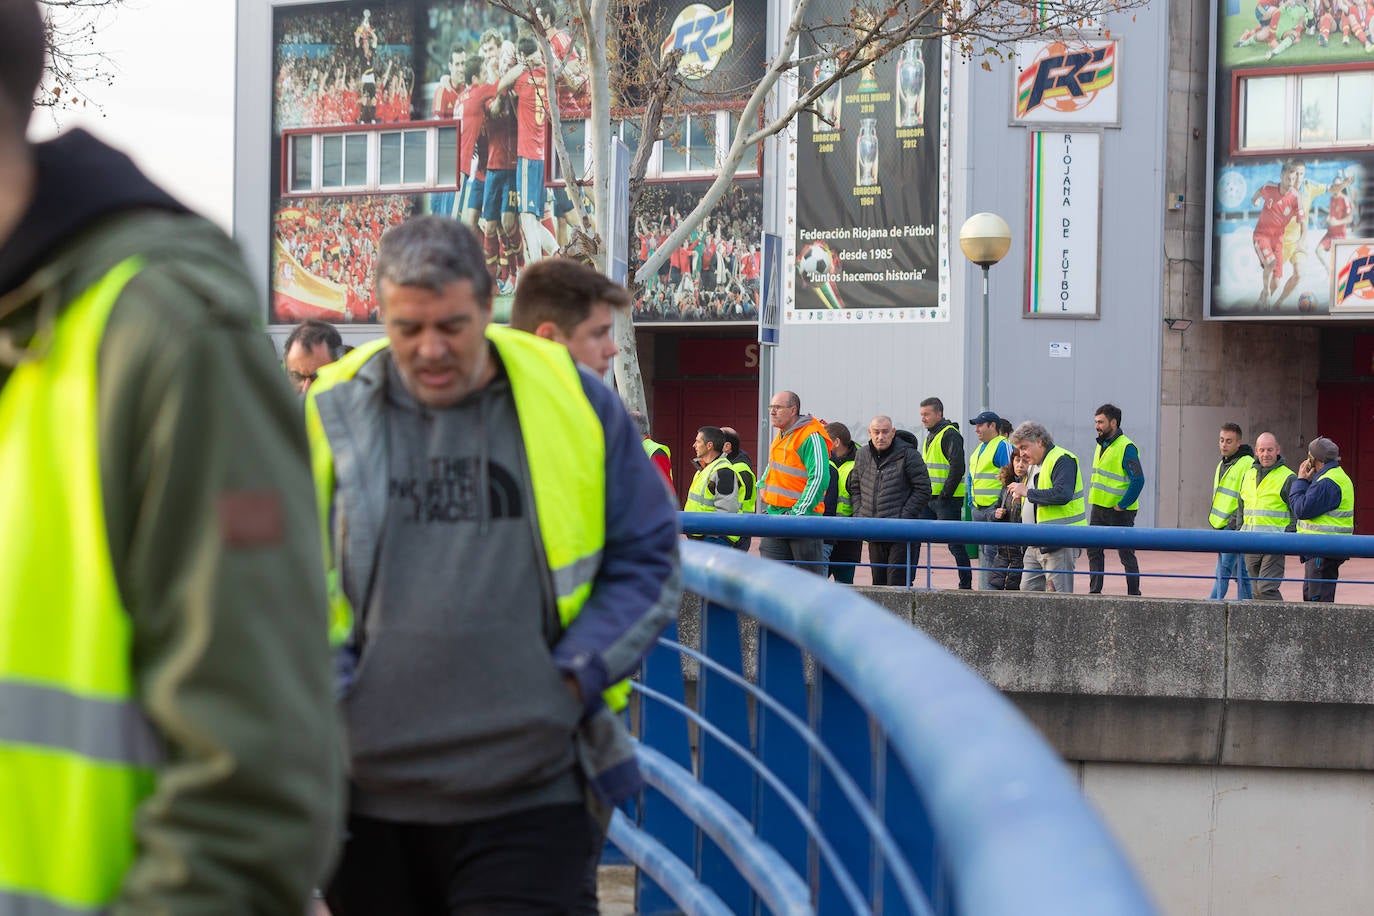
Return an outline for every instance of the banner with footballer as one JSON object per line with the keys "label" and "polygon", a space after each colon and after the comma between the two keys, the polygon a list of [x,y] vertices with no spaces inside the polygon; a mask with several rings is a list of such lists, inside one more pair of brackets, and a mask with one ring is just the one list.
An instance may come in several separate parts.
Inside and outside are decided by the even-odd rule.
{"label": "banner with footballer", "polygon": [[[382,232],[418,213],[438,213],[470,224],[482,237],[495,286],[497,320],[504,320],[522,265],[551,253],[568,240],[574,224],[570,190],[546,180],[548,104],[542,58],[529,24],[479,0],[350,0],[273,8],[273,232],[270,323],[289,323],[312,317],[337,322],[377,322],[373,269]],[[635,308],[644,320],[751,321],[757,316],[749,244],[757,245],[762,206],[758,180],[740,182],[664,275],[648,286]],[[725,89],[739,90],[764,66],[765,0],[651,0],[642,16],[661,31],[662,54],[680,48],[689,102],[710,98],[715,108],[729,108]],[[659,194],[672,206],[645,212],[637,241],[645,252],[688,205],[714,167],[719,144],[728,143],[729,118],[697,109],[686,115],[654,165],[665,185],[684,185],[681,193]],[[536,5],[545,36],[561,63],[556,102],[574,133],[588,102],[586,56],[569,24],[568,0],[541,0]]]}
{"label": "banner with footballer", "polygon": [[[787,217],[792,232],[784,241],[785,256],[795,269],[784,272],[784,319],[796,323],[948,321],[949,317],[948,268],[948,51],[939,40],[913,40],[900,50],[837,83],[819,100],[817,113],[799,117],[789,158]],[[801,54],[822,56],[807,77],[819,81],[834,72],[835,60],[825,56],[853,40],[852,27],[832,24],[851,18],[848,8],[832,0],[807,11],[815,25]]]}
{"label": "banner with footballer", "polygon": [[1365,315],[1373,307],[1374,215],[1365,203],[1374,161],[1374,71],[1374,4],[1366,0],[1218,0],[1213,32],[1216,73],[1213,171],[1210,192],[1212,230],[1208,255],[1208,317],[1304,320],[1322,316]]}

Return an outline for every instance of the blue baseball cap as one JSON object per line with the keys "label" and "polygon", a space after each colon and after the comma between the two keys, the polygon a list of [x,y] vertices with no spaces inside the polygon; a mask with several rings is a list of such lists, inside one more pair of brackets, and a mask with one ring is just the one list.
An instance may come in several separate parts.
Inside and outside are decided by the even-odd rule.
{"label": "blue baseball cap", "polygon": [[995,412],[988,410],[980,413],[970,420],[970,424],[977,425],[988,423],[1000,423],[1001,419]]}

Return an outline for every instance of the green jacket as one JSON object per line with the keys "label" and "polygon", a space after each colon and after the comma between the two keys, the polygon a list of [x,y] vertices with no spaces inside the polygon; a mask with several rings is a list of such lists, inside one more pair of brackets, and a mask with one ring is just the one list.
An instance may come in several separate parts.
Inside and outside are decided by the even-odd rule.
{"label": "green jacket", "polygon": [[[300,916],[312,883],[323,878],[336,847],[342,811],[342,740],[333,705],[325,594],[304,427],[272,346],[259,327],[261,307],[234,244],[207,221],[156,202],[151,209],[128,197],[128,184],[146,180],[122,157],[81,134],[75,142],[116,174],[91,174],[82,204],[97,210],[84,224],[72,215],[27,217],[0,252],[0,339],[23,349],[31,343],[42,300],[65,304],[130,254],[142,255],[147,264],[120,295],[106,329],[98,359],[98,447],[108,546],[123,603],[134,620],[133,669],[146,714],[166,744],[168,762],[139,813],[136,830],[140,851],[110,912],[198,914],[237,912]],[[126,198],[100,213],[98,200],[106,187],[120,188]],[[0,345],[0,385],[11,368]],[[31,214],[43,209],[42,185]],[[82,177],[62,174],[69,188]]]}

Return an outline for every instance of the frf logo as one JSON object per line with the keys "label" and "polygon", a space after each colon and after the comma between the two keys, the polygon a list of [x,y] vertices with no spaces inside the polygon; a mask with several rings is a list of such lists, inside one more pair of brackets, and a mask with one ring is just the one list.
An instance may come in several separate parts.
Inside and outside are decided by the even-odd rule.
{"label": "frf logo", "polygon": [[1338,270],[1336,282],[1336,303],[1337,307],[1365,306],[1374,305],[1374,249],[1367,245],[1360,245]]}
{"label": "frf logo", "polygon": [[1041,106],[1060,113],[1078,111],[1088,106],[1101,91],[1113,83],[1115,72],[1115,43],[1110,43],[1097,47],[1085,46],[1071,48],[1061,43],[1052,43],[1045,47],[1032,63],[1018,78],[1016,108],[1018,117],[1024,117]]}
{"label": "frf logo", "polygon": [[733,44],[733,2],[718,11],[704,4],[694,3],[684,8],[675,19],[669,35],[662,44],[661,55],[666,56],[676,48],[684,51],[678,69],[685,78],[694,80],[701,79],[710,74]]}

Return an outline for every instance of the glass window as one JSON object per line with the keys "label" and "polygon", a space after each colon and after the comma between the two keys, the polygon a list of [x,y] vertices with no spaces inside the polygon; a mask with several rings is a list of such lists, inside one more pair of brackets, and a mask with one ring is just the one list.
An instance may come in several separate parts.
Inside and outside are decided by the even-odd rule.
{"label": "glass window", "polygon": [[401,183],[401,133],[397,131],[391,131],[380,134],[380,159],[379,182],[383,185],[395,185]]}
{"label": "glass window", "polygon": [[1374,139],[1374,72],[1344,73],[1339,76],[1339,88],[1337,130],[1337,143],[1367,143]]}
{"label": "glass window", "polygon": [[688,168],[695,171],[715,169],[717,161],[716,146],[716,114],[693,115],[689,120]]}
{"label": "glass window", "polygon": [[344,137],[344,185],[354,187],[367,185],[367,156],[368,137],[364,134],[351,134]]}
{"label": "glass window", "polygon": [[688,155],[687,148],[690,138],[690,118],[674,119],[664,118],[662,130],[664,139],[660,143],[661,148],[660,159],[661,157],[660,173],[664,175],[685,172],[688,167]]}
{"label": "glass window", "polygon": [[343,186],[343,136],[335,134],[321,137],[322,157],[322,187],[329,188],[335,188]]}
{"label": "glass window", "polygon": [[291,159],[292,167],[289,187],[292,192],[304,192],[312,190],[313,140],[312,136],[294,136],[291,141]]}
{"label": "glass window", "polygon": [[636,153],[640,143],[641,132],[640,123],[636,120],[626,120],[619,123],[621,139],[625,142],[632,160]]}
{"label": "glass window", "polygon": [[1299,145],[1330,145],[1336,140],[1337,90],[1335,75],[1303,76],[1300,81],[1301,111]]}
{"label": "glass window", "polygon": [[1244,99],[1242,113],[1242,146],[1246,148],[1280,148],[1285,145],[1286,129],[1286,77],[1247,78],[1244,82]]}
{"label": "glass window", "polygon": [[426,130],[409,130],[404,132],[402,175],[402,181],[407,184],[422,183],[426,182]]}
{"label": "glass window", "polygon": [[[585,121],[562,121],[561,125],[564,142],[573,166],[585,173],[588,166],[589,155],[586,136],[587,126]],[[561,162],[557,161],[556,150],[551,148],[549,152],[554,161],[553,175],[558,178],[563,178]],[[582,176],[574,176],[575,180]]]}
{"label": "glass window", "polygon": [[457,185],[457,130],[454,126],[437,129],[438,147],[437,151],[438,165],[436,183],[440,185]]}

